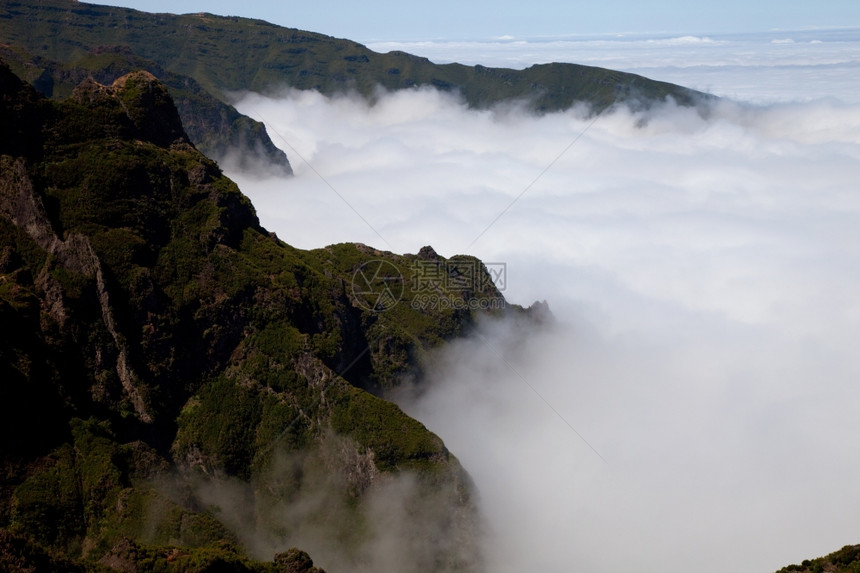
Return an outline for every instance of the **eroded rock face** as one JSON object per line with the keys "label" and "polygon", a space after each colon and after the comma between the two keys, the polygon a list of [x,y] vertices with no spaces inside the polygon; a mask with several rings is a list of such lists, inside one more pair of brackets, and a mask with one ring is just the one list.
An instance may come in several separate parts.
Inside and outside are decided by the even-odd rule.
{"label": "eroded rock face", "polygon": [[[25,233],[46,252],[57,259],[59,265],[68,270],[95,280],[98,301],[104,326],[113,339],[115,354],[115,368],[127,397],[131,402],[138,419],[145,423],[152,423],[152,418],[147,409],[139,386],[140,382],[129,362],[129,351],[122,335],[118,332],[110,297],[101,263],[88,238],[82,234],[72,233],[64,241],[55,234],[40,198],[35,192],[22,160],[11,161],[7,158],[0,158],[0,166],[4,167],[0,175],[0,212]],[[36,280],[36,286],[44,292],[42,308],[49,318],[61,328],[66,328],[69,314],[63,300],[63,288],[50,274],[51,262],[41,270]],[[96,349],[100,356],[102,350]]]}
{"label": "eroded rock face", "polygon": [[[389,387],[417,363],[422,351],[464,331],[474,317],[442,308],[417,310],[406,304],[387,314],[374,313],[351,299],[350,283],[357,268],[381,257],[405,275],[419,257],[397,255],[349,243],[309,252],[292,249],[263,230],[248,199],[189,143],[164,87],[148,73],[132,73],[108,86],[85,81],[67,101],[56,104],[43,101],[0,65],[0,122],[15,126],[20,140],[0,139],[0,417],[0,464],[0,521],[57,554],[96,561],[104,557],[121,569],[162,554],[148,547],[180,547],[174,559],[223,559],[245,569],[243,550],[265,560],[289,546],[303,522],[282,517],[315,499],[332,511],[323,531],[347,542],[341,562],[347,568],[353,546],[383,532],[402,546],[421,545],[412,562],[416,571],[479,571],[478,518],[469,477],[440,439],[393,404],[364,391],[362,387]],[[404,500],[405,513],[393,520],[389,496]],[[321,525],[315,512],[299,512],[307,527]]]}

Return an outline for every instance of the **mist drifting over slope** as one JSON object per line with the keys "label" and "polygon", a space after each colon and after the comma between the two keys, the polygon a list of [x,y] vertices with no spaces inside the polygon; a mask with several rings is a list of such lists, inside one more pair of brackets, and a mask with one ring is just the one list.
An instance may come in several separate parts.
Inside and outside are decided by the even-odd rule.
{"label": "mist drifting over slope", "polygon": [[485,111],[468,110],[454,97],[428,89],[382,95],[375,107],[349,97],[328,99],[314,93],[285,92],[278,97],[245,96],[238,110],[265,122],[274,141],[286,151],[297,175],[289,180],[229,172],[255,204],[264,225],[290,244],[307,248],[351,240],[398,252],[414,252],[427,243],[446,256],[464,253],[507,265],[506,298],[520,304],[546,298],[560,323],[547,331],[524,333],[504,323],[486,323],[476,337],[459,342],[437,356],[422,395],[399,397],[404,408],[441,436],[475,479],[490,528],[486,546],[491,571],[557,571],[766,572],[860,539],[859,354],[860,328],[860,106],[832,99],[756,106],[724,101],[704,111],[666,105],[639,114],[622,107],[592,118],[584,108],[537,117],[515,107]]}

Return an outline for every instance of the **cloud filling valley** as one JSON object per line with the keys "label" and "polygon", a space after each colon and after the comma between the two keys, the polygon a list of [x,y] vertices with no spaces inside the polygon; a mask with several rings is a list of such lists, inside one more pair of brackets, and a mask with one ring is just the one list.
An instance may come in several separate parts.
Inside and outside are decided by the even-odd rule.
{"label": "cloud filling valley", "polygon": [[507,323],[484,322],[476,335],[438,353],[420,395],[399,397],[402,406],[440,436],[474,478],[488,523],[487,552],[491,571],[551,570],[762,573],[860,541],[860,352],[860,106],[833,99],[754,105],[723,100],[703,110],[668,103],[638,113],[621,106],[593,117],[585,107],[538,116],[515,105],[471,111],[455,95],[418,89],[380,95],[374,106],[357,98],[287,90],[275,95],[246,94],[236,105],[241,112],[265,122],[272,138],[289,156],[296,176],[286,179],[226,169],[255,204],[263,225],[294,246],[311,249],[349,240],[404,254],[430,244],[443,256],[466,254],[506,265],[506,299],[521,305],[546,299],[558,323],[542,332],[524,332]]}

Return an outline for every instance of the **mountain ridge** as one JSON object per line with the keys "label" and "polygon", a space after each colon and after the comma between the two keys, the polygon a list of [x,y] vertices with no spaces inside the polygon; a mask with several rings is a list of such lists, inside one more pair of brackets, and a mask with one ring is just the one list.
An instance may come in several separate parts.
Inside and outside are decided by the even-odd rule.
{"label": "mountain ridge", "polygon": [[103,84],[110,84],[116,79],[135,70],[147,70],[167,86],[180,114],[189,137],[204,154],[217,160],[230,160],[241,170],[264,170],[288,176],[292,171],[286,155],[272,143],[263,124],[239,113],[234,107],[219,100],[208,93],[192,78],[169,72],[155,63],[135,55],[126,47],[97,47],[78,59],[65,64],[34,55],[21,48],[0,45],[0,55],[18,75],[27,80],[43,95],[58,100],[66,98],[83,80],[92,79]]}
{"label": "mountain ridge", "polygon": [[371,99],[378,88],[393,90],[429,85],[445,91],[457,91],[471,107],[487,107],[507,100],[527,100],[539,111],[564,110],[579,102],[589,104],[596,113],[619,102],[643,105],[672,96],[680,105],[695,105],[708,95],[689,89],[627,73],[576,64],[538,64],[523,70],[456,64],[435,64],[426,58],[401,52],[377,53],[356,42],[277,25],[260,20],[207,14],[153,14],[129,9],[81,3],[70,0],[46,0],[42,2],[8,2],[0,15],[0,33],[6,42],[21,47],[41,57],[67,63],[100,46],[127,46],[136,54],[178,74],[193,78],[212,94],[226,102],[225,91],[248,91],[264,93],[288,86],[300,89],[316,89],[326,95],[352,90]]}
{"label": "mountain ridge", "polygon": [[514,101],[539,113],[563,110],[585,103],[594,114],[618,103],[640,108],[670,98],[681,105],[696,106],[714,99],[705,93],[627,73],[576,64],[539,64],[523,70],[433,63],[429,59],[398,51],[381,54],[353,41],[276,25],[260,20],[221,16],[205,13],[177,15],[82,3],[75,0],[4,0],[0,5],[0,56],[21,76],[47,97],[63,99],[87,77],[108,85],[121,76],[136,70],[147,70],[168,86],[191,140],[203,153],[222,163],[242,170],[287,175],[293,173],[288,158],[272,141],[262,122],[239,113],[233,105],[236,94],[249,91],[275,95],[286,87],[316,90],[326,95],[356,93],[373,103],[381,89],[390,91],[427,87],[457,94],[470,107],[483,108]]}
{"label": "mountain ridge", "polygon": [[[385,277],[368,272],[365,286],[380,293],[398,273],[402,287],[417,264],[477,280],[464,291],[433,285],[436,297],[503,300],[482,264],[470,257],[442,258],[429,248],[416,255],[398,255],[351,243],[307,251],[292,248],[262,229],[250,201],[188,140],[166,88],[148,72],[134,72],[106,86],[87,79],[61,103],[43,98],[0,63],[0,121],[9,128],[0,139],[0,463],[0,531],[20,555],[98,571],[97,562],[118,563],[132,555],[161,562],[165,570],[202,570],[219,561],[230,571],[276,571],[276,562],[249,562],[284,552],[295,538],[319,558],[343,568],[377,559],[373,543],[380,535],[423,550],[413,559],[416,570],[480,571],[479,519],[470,477],[438,437],[378,394],[408,372],[421,372],[423,355],[451,338],[465,334],[480,316],[514,315],[531,324],[538,316],[512,305],[418,307],[395,299],[376,309],[354,283],[366,265],[388,265]],[[388,529],[372,517],[378,500],[400,495],[407,512],[400,527]],[[286,511],[304,499],[320,499],[321,507],[307,517],[285,520]],[[325,532],[326,546],[300,533],[305,529]],[[175,566],[157,556],[179,551]],[[232,507],[232,498],[247,500],[241,508]]]}

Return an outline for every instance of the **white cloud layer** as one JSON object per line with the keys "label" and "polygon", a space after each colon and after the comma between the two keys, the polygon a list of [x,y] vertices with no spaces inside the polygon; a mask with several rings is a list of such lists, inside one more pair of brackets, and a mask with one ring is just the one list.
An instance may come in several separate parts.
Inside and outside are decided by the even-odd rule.
{"label": "white cloud layer", "polygon": [[[483,336],[459,343],[439,357],[430,379],[433,390],[406,407],[444,439],[474,477],[494,533],[488,540],[493,572],[533,570],[562,571],[765,572],[860,541],[860,352],[860,106],[830,100],[757,106],[720,102],[706,116],[668,104],[643,115],[619,109],[592,119],[582,109],[536,117],[518,110],[470,111],[453,98],[429,89],[384,95],[374,107],[348,97],[328,99],[314,93],[285,92],[280,99],[248,94],[238,105],[239,110],[264,121],[293,164],[296,177],[282,180],[230,172],[254,203],[265,226],[293,245],[308,248],[352,240],[397,252],[414,252],[427,243],[446,256],[467,252],[490,262],[507,262],[507,299],[522,304],[545,298],[561,323],[557,331],[525,335],[504,325],[486,325]],[[606,459],[605,464],[567,423]]]}
{"label": "white cloud layer", "polygon": [[750,101],[766,102],[837,97],[843,101],[860,102],[860,83],[857,78],[860,67],[860,29],[824,29],[797,31],[776,31],[767,33],[695,36],[620,35],[516,38],[511,37],[480,41],[376,42],[367,46],[378,52],[400,50],[425,56],[438,63],[455,62],[521,69],[536,63],[566,62],[612,68],[682,85],[728,97]]}

